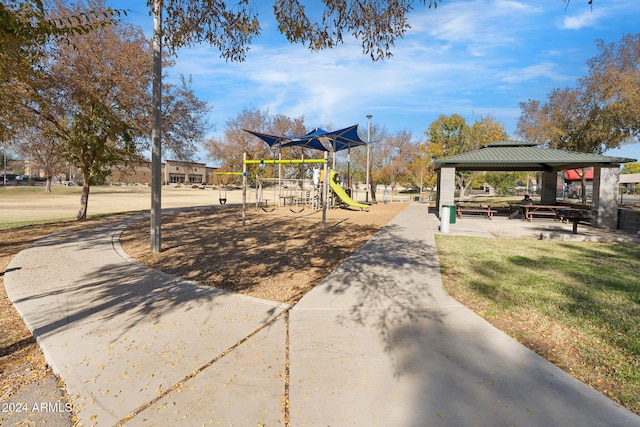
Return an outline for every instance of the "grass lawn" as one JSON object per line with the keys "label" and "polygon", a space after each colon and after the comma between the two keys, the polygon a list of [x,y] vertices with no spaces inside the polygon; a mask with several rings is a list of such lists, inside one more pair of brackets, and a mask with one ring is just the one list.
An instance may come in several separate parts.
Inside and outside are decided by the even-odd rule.
{"label": "grass lawn", "polygon": [[640,246],[629,244],[498,239],[438,235],[436,238],[445,288],[450,295],[520,341],[573,375],[640,415]]}

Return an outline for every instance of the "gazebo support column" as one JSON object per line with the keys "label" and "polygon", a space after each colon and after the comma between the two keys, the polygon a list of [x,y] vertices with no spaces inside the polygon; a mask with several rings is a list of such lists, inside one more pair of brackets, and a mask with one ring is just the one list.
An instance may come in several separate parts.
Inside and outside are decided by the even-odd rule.
{"label": "gazebo support column", "polygon": [[446,205],[454,205],[455,191],[455,168],[447,167],[443,167],[438,170],[437,184],[437,188],[436,209],[439,216],[441,206]]}
{"label": "gazebo support column", "polygon": [[618,206],[617,193],[619,181],[619,169],[618,165],[598,165],[594,167],[592,206],[592,210],[595,214],[595,218],[592,222],[594,226],[598,227],[616,229],[618,225]]}
{"label": "gazebo support column", "polygon": [[541,205],[551,205],[556,202],[557,182],[558,171],[546,171],[542,173],[541,184]]}

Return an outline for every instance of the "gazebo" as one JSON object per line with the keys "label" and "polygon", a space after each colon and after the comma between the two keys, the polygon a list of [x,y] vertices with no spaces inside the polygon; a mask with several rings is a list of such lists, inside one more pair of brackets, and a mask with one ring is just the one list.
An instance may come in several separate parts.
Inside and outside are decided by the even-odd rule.
{"label": "gazebo", "polygon": [[594,167],[592,207],[594,226],[615,229],[618,223],[618,203],[617,198],[620,164],[638,161],[635,159],[607,156],[589,153],[574,152],[565,150],[545,148],[536,143],[508,140],[485,145],[477,150],[445,158],[434,160],[434,168],[437,173],[437,190],[436,207],[439,213],[440,206],[454,204],[455,180],[456,170],[477,171],[531,171],[542,172],[541,204],[546,205],[555,203],[557,194],[557,174],[563,170]]}

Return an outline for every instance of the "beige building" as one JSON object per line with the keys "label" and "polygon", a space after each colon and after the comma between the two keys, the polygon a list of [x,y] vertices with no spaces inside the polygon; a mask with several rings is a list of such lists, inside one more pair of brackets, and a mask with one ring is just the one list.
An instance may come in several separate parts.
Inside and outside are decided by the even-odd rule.
{"label": "beige building", "polygon": [[[213,176],[214,168],[207,168],[206,164],[202,163],[176,161],[172,160],[167,160],[162,166],[162,171],[164,178],[164,184],[185,183],[197,184],[208,183],[213,183]],[[209,181],[207,171],[210,170],[211,178]]]}
{"label": "beige building", "polygon": [[[205,163],[193,162],[187,162],[171,160],[161,163],[161,173],[163,177],[162,185],[175,184],[214,184],[214,173],[219,168],[209,167]],[[125,167],[116,167],[112,168],[111,175],[106,178],[106,184],[114,184],[118,183],[133,184],[151,184],[151,162],[142,162]],[[45,178],[44,170],[38,165],[30,161],[25,161],[22,169],[24,170],[23,174],[32,177]],[[74,168],[70,167],[66,172],[55,175],[59,181],[71,181],[79,184],[82,180],[82,175]]]}
{"label": "beige building", "polygon": [[[163,177],[163,185],[172,184],[214,184],[214,174],[217,168],[209,167],[206,164],[197,162],[187,162],[172,160],[168,160],[161,164],[161,173]],[[107,179],[107,183],[134,183],[151,184],[151,162],[142,162],[132,167],[121,169],[115,168],[112,172],[111,176]]]}

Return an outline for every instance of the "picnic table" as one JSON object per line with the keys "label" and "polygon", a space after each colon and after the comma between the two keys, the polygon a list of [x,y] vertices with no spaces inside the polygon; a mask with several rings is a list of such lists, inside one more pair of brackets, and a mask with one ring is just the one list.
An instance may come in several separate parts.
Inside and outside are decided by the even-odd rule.
{"label": "picnic table", "polygon": [[567,223],[571,222],[573,224],[572,231],[573,234],[577,234],[577,229],[578,223],[582,222],[591,221],[593,217],[592,211],[585,209],[579,209],[569,208],[559,210],[558,213],[562,221]]}
{"label": "picnic table", "polygon": [[490,205],[482,205],[466,206],[462,204],[458,204],[456,207],[456,215],[458,218],[462,218],[463,213],[473,213],[482,214],[489,219],[493,219],[493,214],[498,212],[497,210],[493,210]]}
{"label": "picnic table", "polygon": [[561,210],[571,209],[569,206],[551,205],[540,205],[530,204],[528,205],[521,205],[524,209],[525,219],[531,222],[534,216],[552,216],[555,220],[560,219],[558,212]]}

